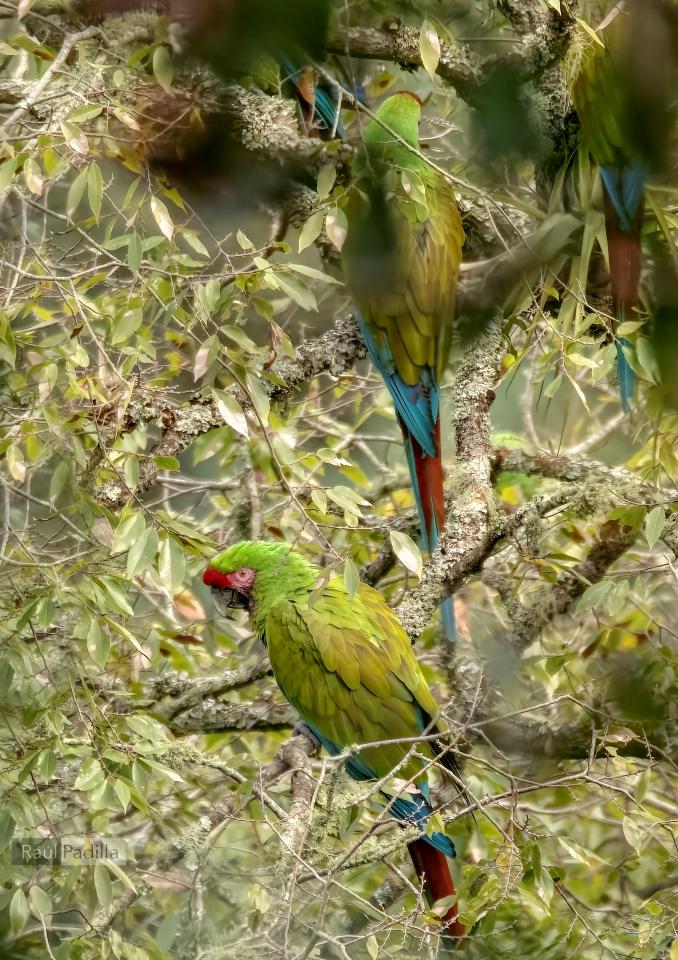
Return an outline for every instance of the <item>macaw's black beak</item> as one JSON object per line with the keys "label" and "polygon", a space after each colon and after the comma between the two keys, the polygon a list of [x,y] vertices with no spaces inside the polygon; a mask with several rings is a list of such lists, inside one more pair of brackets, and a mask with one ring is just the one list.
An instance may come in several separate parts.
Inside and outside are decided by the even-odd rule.
{"label": "macaw's black beak", "polygon": [[250,599],[247,595],[231,588],[227,588],[211,587],[212,599],[217,610],[223,617],[229,617],[233,609],[249,609]]}

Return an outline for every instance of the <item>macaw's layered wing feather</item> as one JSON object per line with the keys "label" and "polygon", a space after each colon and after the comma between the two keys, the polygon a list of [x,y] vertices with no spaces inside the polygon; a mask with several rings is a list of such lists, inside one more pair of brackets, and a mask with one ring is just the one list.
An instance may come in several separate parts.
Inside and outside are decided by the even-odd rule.
{"label": "macaw's layered wing feather", "polygon": [[[287,601],[275,605],[266,621],[266,638],[274,674],[282,691],[329,752],[336,754],[354,744],[377,744],[359,751],[347,761],[347,771],[355,780],[386,779],[395,769],[398,780],[406,785],[399,795],[386,794],[392,801],[392,814],[398,819],[424,825],[431,812],[425,774],[436,753],[427,742],[414,745],[411,739],[436,729],[432,720],[438,710],[402,626],[378,593],[365,585],[349,600],[342,580],[333,577],[308,606]],[[430,841],[450,855],[455,853],[450,841],[441,834]]]}
{"label": "macaw's layered wing feather", "polygon": [[[442,177],[422,173],[420,177],[426,192],[426,218],[420,221],[415,218],[414,202],[399,200],[390,206],[392,249],[387,253],[392,262],[388,268],[389,284],[352,282],[352,273],[360,275],[363,264],[353,262],[350,246],[344,259],[350,285],[358,291],[356,301],[371,340],[371,352],[384,378],[397,376],[401,384],[392,393],[398,414],[408,423],[413,394],[405,388],[435,389],[446,366],[464,233],[453,191]],[[357,195],[351,217],[356,224],[371,216],[369,195]],[[356,258],[362,257],[359,240],[354,249]]]}

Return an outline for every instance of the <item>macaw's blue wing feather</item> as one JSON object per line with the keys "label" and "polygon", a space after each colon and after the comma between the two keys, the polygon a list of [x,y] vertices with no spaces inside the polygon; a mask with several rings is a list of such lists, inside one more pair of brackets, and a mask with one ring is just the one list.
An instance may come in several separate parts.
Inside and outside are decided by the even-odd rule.
{"label": "macaw's blue wing feather", "polygon": [[636,215],[640,209],[646,177],[646,166],[640,161],[636,161],[622,168],[606,166],[601,167],[601,177],[607,193],[619,219],[619,228],[625,232],[632,230]]}

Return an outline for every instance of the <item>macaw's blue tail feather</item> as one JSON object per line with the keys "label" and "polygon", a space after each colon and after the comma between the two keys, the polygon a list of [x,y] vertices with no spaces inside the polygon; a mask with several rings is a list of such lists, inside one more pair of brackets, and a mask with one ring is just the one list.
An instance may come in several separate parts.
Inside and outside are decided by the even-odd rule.
{"label": "macaw's blue tail feather", "polygon": [[313,110],[313,121],[321,120],[320,126],[342,140],[347,139],[347,130],[341,119],[340,112],[341,105],[337,97],[321,82],[317,83],[314,75],[310,85],[307,81],[307,72],[309,68],[299,68],[286,56],[281,54],[277,59],[284,73],[283,80],[289,80],[295,87],[299,97],[307,106]]}
{"label": "macaw's blue tail feather", "polygon": [[[368,350],[391,395],[401,428],[413,492],[419,519],[422,547],[429,555],[434,549],[445,521],[445,512],[440,436],[440,421],[439,392],[434,371],[427,367],[422,368],[420,381],[415,384],[406,384],[397,372],[388,341],[384,336],[378,340],[361,314],[357,312],[356,317]],[[442,620],[446,636],[452,641],[456,636],[453,600],[449,599],[442,605]]]}
{"label": "macaw's blue tail feather", "polygon": [[642,205],[644,186],[647,174],[645,165],[640,161],[636,161],[622,168],[605,166],[601,167],[601,176],[606,192],[617,215],[620,231],[627,232],[634,228],[634,222]]}
{"label": "macaw's blue tail feather", "polygon": [[423,794],[414,794],[411,799],[400,796],[390,799],[390,811],[394,818],[403,824],[414,824],[422,829],[422,840],[448,857],[453,858],[457,855],[453,842],[447,836],[440,832],[434,832],[430,834],[425,834],[426,824],[433,811],[429,801]]}
{"label": "macaw's blue tail feather", "polygon": [[624,337],[618,337],[616,341],[616,360],[617,372],[622,408],[625,412],[630,412],[630,401],[633,395],[634,390],[635,378],[633,371],[626,356],[624,348],[629,349],[633,349],[632,345],[628,339]]}
{"label": "macaw's blue tail feather", "polygon": [[[621,168],[601,167],[601,173],[606,195],[605,217],[613,303],[617,325],[636,318],[635,308],[638,304],[641,267],[641,231],[643,200],[643,190],[646,177],[645,165],[638,161]],[[616,339],[616,362],[620,396],[623,410],[628,413],[633,394],[635,378],[624,349],[632,349],[632,344],[622,335]]]}

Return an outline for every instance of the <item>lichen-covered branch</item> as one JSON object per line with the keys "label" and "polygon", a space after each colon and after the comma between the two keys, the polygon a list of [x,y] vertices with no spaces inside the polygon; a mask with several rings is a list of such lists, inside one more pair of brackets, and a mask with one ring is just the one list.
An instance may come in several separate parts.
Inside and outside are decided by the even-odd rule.
{"label": "lichen-covered branch", "polygon": [[[384,29],[365,27],[353,27],[335,31],[326,44],[327,48],[332,52],[349,54],[354,57],[391,61],[410,67],[422,67],[419,37],[419,30],[395,20]],[[452,85],[463,98],[471,101],[482,80],[481,63],[473,58],[466,46],[460,43],[442,43],[440,60],[437,69],[439,76]]]}
{"label": "lichen-covered branch", "polygon": [[231,730],[247,731],[260,729],[265,730],[291,728],[298,719],[297,713],[289,704],[277,699],[272,688],[264,688],[261,692],[259,698],[251,702],[234,702],[209,698],[187,709],[169,720],[170,728],[175,735],[194,733],[221,732]]}

